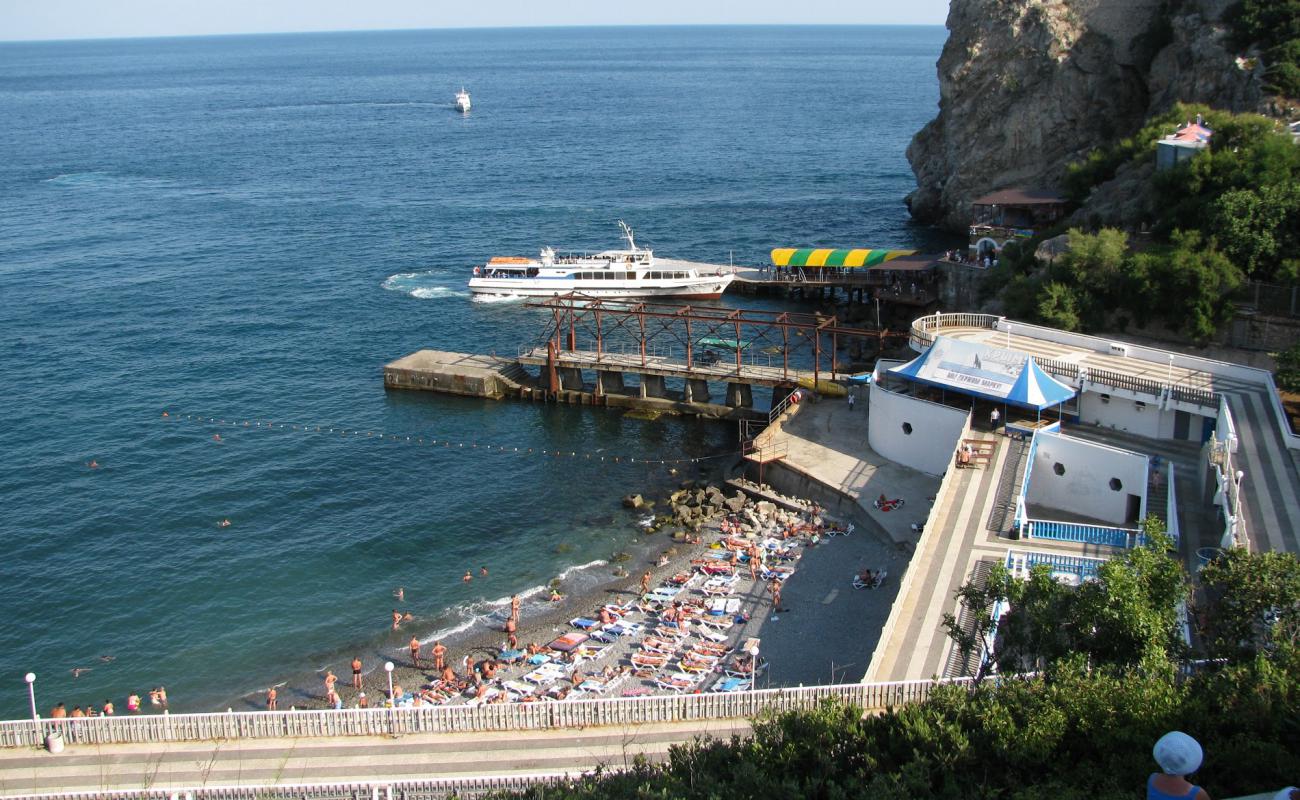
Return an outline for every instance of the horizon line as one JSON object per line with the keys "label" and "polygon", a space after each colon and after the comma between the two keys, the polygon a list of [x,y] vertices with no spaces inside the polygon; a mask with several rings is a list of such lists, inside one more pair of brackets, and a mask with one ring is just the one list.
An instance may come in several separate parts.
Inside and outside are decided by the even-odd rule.
{"label": "horizon line", "polygon": [[129,36],[77,36],[73,37],[0,39],[0,45],[13,44],[82,42],[140,41],[174,39],[199,39],[265,36],[298,36],[328,34],[371,33],[410,33],[440,31],[552,30],[567,29],[666,28],[858,28],[875,27],[888,28],[929,27],[944,28],[945,23],[832,23],[765,22],[759,23],[635,23],[604,23],[537,25],[454,25],[437,27],[381,28],[330,28],[298,30],[199,33],[153,34]]}

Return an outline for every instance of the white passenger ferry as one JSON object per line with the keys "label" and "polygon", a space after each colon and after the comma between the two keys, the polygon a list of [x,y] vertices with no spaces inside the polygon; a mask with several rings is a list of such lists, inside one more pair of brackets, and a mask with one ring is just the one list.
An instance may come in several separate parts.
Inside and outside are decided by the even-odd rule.
{"label": "white passenger ferry", "polygon": [[637,248],[632,231],[622,220],[620,225],[628,246],[626,250],[609,250],[594,254],[559,255],[550,247],[542,249],[539,258],[513,257],[492,257],[484,267],[475,267],[468,288],[476,295],[503,297],[550,297],[573,292],[594,297],[615,298],[660,297],[674,299],[718,299],[735,277],[731,274],[701,274],[695,267],[658,265],[651,250]]}
{"label": "white passenger ferry", "polygon": [[460,91],[455,94],[455,106],[458,111],[462,113],[466,113],[470,111],[472,106],[469,93],[462,87]]}

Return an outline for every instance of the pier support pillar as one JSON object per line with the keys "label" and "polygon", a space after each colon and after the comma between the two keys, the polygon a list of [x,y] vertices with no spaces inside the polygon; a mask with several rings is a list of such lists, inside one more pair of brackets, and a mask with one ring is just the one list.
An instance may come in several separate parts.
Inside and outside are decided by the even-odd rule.
{"label": "pier support pillar", "polygon": [[710,400],[708,384],[707,380],[699,379],[687,379],[684,390],[684,401],[688,403],[706,403]]}
{"label": "pier support pillar", "polygon": [[735,383],[729,383],[727,387],[727,391],[726,406],[733,408],[748,408],[753,407],[752,388],[749,384]]}
{"label": "pier support pillar", "polygon": [[625,392],[623,372],[599,370],[596,373],[596,386],[595,393],[598,395],[604,395],[612,393],[617,394],[621,394]]}
{"label": "pier support pillar", "polygon": [[667,398],[667,391],[663,376],[655,375],[643,374],[640,381],[642,398]]}
{"label": "pier support pillar", "polygon": [[582,391],[584,387],[581,368],[572,367],[558,367],[561,390]]}

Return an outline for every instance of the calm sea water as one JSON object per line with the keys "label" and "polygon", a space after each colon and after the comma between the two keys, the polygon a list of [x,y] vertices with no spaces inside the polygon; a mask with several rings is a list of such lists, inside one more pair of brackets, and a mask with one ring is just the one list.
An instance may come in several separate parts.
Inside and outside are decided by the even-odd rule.
{"label": "calm sea water", "polygon": [[[508,352],[539,335],[541,318],[518,305],[472,303],[464,289],[468,269],[493,254],[530,254],[543,244],[592,250],[617,245],[615,219],[627,219],[662,256],[755,264],[780,245],[918,246],[926,233],[910,226],[900,199],[913,186],[904,146],[934,111],[941,28],[651,28],[369,33],[0,45],[0,548],[0,715],[26,713],[22,673],[36,670],[39,705],[97,703],[165,683],[175,710],[205,710],[364,649],[370,661],[398,643],[386,630],[393,586],[404,586],[421,635],[459,624],[502,598],[620,549],[632,535],[618,495],[671,480],[662,467],[549,459],[314,432],[315,425],[524,448],[565,448],[643,458],[716,455],[734,447],[732,428],[715,422],[629,420],[613,412],[384,393],[380,365],[421,347]],[[309,424],[311,432],[192,424],[185,415]],[[468,117],[451,111],[452,92],[464,84],[476,105]],[[492,576],[464,587],[460,575],[483,564]]]}

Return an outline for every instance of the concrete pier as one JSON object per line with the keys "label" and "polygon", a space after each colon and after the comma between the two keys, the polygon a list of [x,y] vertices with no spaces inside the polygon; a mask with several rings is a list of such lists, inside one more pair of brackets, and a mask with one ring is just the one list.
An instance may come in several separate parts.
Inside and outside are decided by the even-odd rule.
{"label": "concrete pier", "polygon": [[[738,420],[767,418],[754,410],[752,387],[747,383],[728,382],[724,391],[710,391],[710,379],[723,382],[722,376],[684,378],[682,390],[670,388],[667,382],[673,373],[646,373],[635,367],[611,365],[592,369],[570,365],[554,365],[554,381],[544,365],[536,376],[520,360],[434,350],[422,350],[384,365],[384,388],[423,391],[491,399],[512,399],[645,410],[663,413],[685,414]],[[725,394],[726,404],[713,402],[713,396]],[[787,390],[777,389],[782,397]]]}

